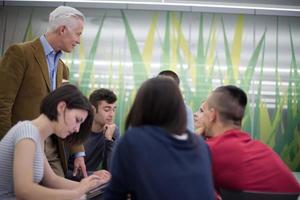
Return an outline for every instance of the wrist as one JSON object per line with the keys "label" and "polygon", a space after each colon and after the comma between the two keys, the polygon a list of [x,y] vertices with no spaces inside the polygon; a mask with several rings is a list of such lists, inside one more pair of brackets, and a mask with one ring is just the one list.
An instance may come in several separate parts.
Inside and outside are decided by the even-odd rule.
{"label": "wrist", "polygon": [[87,199],[87,195],[85,194],[82,196],[81,196],[79,200],[86,200]]}
{"label": "wrist", "polygon": [[85,200],[86,199],[86,195],[83,189],[81,188],[83,187],[79,187],[74,190],[76,197],[76,199]]}
{"label": "wrist", "polygon": [[106,140],[111,141],[113,141],[113,138],[111,137],[107,137],[106,135]]}

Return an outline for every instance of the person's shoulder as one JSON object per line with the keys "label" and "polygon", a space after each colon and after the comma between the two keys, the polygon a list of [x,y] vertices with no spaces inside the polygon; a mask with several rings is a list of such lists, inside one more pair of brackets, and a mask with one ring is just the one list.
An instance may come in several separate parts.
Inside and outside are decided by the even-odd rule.
{"label": "person's shoulder", "polygon": [[21,129],[25,128],[25,129],[29,128],[33,128],[31,127],[33,126],[30,121],[26,120],[27,121],[20,121],[14,125],[12,129]]}
{"label": "person's shoulder", "polygon": [[22,53],[27,52],[24,50],[27,50],[35,45],[37,45],[38,39],[35,39],[35,40],[18,43],[15,43],[9,46],[6,52],[8,53],[11,52],[17,53],[24,52]]}
{"label": "person's shoulder", "polygon": [[138,132],[142,130],[141,129],[140,127],[130,127],[125,131],[124,136],[126,136],[126,138],[129,137],[129,138],[134,135],[138,134]]}
{"label": "person's shoulder", "polygon": [[144,133],[145,132],[159,132],[163,131],[163,129],[157,126],[147,125],[142,125],[144,126],[132,127],[131,127],[127,130],[126,130],[125,134],[139,134],[139,135]]}
{"label": "person's shoulder", "polygon": [[231,147],[235,147],[232,144],[236,143],[236,133],[226,132],[228,133],[223,133],[217,136],[207,138],[206,141],[208,145],[212,148],[218,148],[226,146]]}
{"label": "person's shoulder", "polygon": [[147,126],[141,126],[137,127],[132,127],[128,128],[125,132],[120,138],[118,142],[118,146],[121,148],[126,148],[130,147],[132,149],[140,148],[140,146],[144,143],[142,142],[147,142],[147,140],[149,133],[149,127]]}
{"label": "person's shoulder", "polygon": [[37,38],[35,38],[35,39],[28,41],[17,43],[16,43],[10,46],[12,46],[22,48],[34,45],[41,45],[41,43],[39,39]]}
{"label": "person's shoulder", "polygon": [[144,126],[133,127],[129,128],[124,134],[122,137],[124,137],[130,144],[143,143],[147,143],[151,141],[164,141],[169,140],[168,138],[172,137],[167,131],[162,128],[158,126],[148,125],[142,125]]}
{"label": "person's shoulder", "polygon": [[39,143],[40,138],[38,129],[29,121],[20,121],[22,122],[18,122],[15,126],[14,125],[8,133],[9,136],[10,134],[13,139],[14,137],[15,142],[18,142],[20,140],[27,138],[29,138],[33,140],[37,143]]}
{"label": "person's shoulder", "polygon": [[149,132],[154,128],[150,126],[139,126],[137,127],[131,127],[126,130],[123,136],[124,140],[133,141],[137,139],[135,138],[139,138],[139,140],[143,140],[143,139],[146,134],[146,132]]}
{"label": "person's shoulder", "polygon": [[5,55],[6,54],[10,55],[12,53],[17,53],[22,51],[22,47],[23,43],[15,43],[11,45],[7,48]]}

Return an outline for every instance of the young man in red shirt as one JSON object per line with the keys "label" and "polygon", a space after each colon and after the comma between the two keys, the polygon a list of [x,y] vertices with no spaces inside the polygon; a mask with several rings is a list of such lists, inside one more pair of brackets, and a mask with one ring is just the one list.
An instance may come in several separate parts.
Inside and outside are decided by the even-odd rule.
{"label": "young man in red shirt", "polygon": [[247,102],[247,97],[244,91],[235,86],[229,85],[219,87],[212,92],[206,101],[202,105],[199,112],[202,110],[205,135],[212,154],[213,175],[215,185],[217,190],[221,189],[245,191],[273,192],[284,193],[300,193],[300,185],[289,169],[275,152],[271,148],[259,141],[252,139],[249,134],[241,130],[241,124]]}

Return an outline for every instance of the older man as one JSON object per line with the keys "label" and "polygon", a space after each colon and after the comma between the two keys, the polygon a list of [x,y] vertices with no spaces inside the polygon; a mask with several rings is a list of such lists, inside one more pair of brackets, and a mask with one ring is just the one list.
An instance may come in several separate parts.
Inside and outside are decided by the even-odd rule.
{"label": "older man", "polygon": [[[63,79],[68,79],[69,72],[67,67],[61,60],[62,51],[67,52],[71,52],[75,46],[79,44],[84,25],[84,15],[79,11],[74,8],[64,6],[60,6],[50,13],[47,32],[39,38],[25,43],[14,44],[7,49],[0,63],[0,72],[1,76],[0,81],[0,140],[4,136],[9,129],[11,127],[19,121],[27,120],[31,120],[35,118],[39,115],[40,104],[43,98],[51,91],[57,88],[63,83]],[[67,166],[64,151],[64,144],[56,136],[50,136],[45,143],[45,152],[48,160],[55,173],[61,176],[66,172]],[[83,173],[86,175],[84,160],[79,153],[74,165],[83,170]],[[82,148],[73,151],[84,151]]]}

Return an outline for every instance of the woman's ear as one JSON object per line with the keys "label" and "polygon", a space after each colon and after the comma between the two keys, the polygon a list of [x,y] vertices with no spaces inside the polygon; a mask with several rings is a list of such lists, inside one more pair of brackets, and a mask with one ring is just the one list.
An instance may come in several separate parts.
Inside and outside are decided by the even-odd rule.
{"label": "woman's ear", "polygon": [[62,101],[58,103],[57,107],[58,115],[62,114],[65,110],[66,108],[66,103],[63,101]]}

